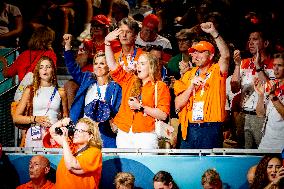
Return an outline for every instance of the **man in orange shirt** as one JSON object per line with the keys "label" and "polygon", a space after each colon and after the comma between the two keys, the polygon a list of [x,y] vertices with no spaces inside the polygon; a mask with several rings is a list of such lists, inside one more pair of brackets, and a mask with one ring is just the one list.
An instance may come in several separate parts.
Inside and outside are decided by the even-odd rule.
{"label": "man in orange shirt", "polygon": [[229,63],[229,50],[225,42],[215,28],[212,22],[207,22],[200,25],[203,31],[210,34],[214,39],[221,55],[219,60],[216,64],[212,61],[215,54],[215,49],[213,45],[206,41],[201,41],[190,48],[189,51],[192,55],[192,62],[196,64],[196,67],[185,73],[183,77],[175,82],[174,87],[176,97],[175,100],[175,107],[177,112],[179,112],[179,118],[181,125],[182,136],[181,147],[179,148],[198,149],[208,149],[222,147],[222,132],[221,128],[222,124],[225,119],[226,84],[226,80]]}
{"label": "man in orange shirt", "polygon": [[28,182],[17,187],[17,189],[36,189],[34,188],[41,189],[53,189],[56,187],[55,186],[51,181],[47,180],[47,174],[49,173],[50,169],[50,164],[49,160],[45,157],[40,155],[36,155],[31,158],[29,166],[29,173],[31,181]]}
{"label": "man in orange shirt", "polygon": [[[143,52],[141,48],[136,48],[135,45],[135,41],[137,37],[139,30],[139,26],[137,22],[134,19],[126,17],[121,20],[118,24],[119,28],[122,32],[121,33],[118,37],[122,47],[121,51],[115,53],[114,55],[116,63],[117,63],[123,67],[123,69],[129,72],[131,71],[135,71],[138,58],[142,53]],[[113,41],[111,42],[105,43],[106,46],[110,46]]]}

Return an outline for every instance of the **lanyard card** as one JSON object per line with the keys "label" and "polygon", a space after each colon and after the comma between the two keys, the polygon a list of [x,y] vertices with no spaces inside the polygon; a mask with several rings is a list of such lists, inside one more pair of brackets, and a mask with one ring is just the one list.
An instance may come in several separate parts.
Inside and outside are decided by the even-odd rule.
{"label": "lanyard card", "polygon": [[34,126],[32,126],[31,129],[31,136],[32,140],[41,140],[42,135],[41,132],[41,127],[38,125]]}
{"label": "lanyard card", "polygon": [[201,102],[195,102],[193,103],[192,118],[193,121],[203,121],[204,117],[204,101],[199,101]]}

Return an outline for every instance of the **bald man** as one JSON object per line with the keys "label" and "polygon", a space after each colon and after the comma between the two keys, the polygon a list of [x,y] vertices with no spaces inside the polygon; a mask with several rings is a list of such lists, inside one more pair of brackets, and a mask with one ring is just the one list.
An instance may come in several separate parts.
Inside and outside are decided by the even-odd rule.
{"label": "bald man", "polygon": [[47,179],[47,174],[49,173],[50,169],[50,164],[49,160],[45,157],[41,155],[36,155],[31,158],[29,165],[29,173],[31,181],[28,182],[17,187],[17,189],[55,189],[55,185]]}
{"label": "bald man", "polygon": [[253,182],[254,178],[257,165],[252,166],[248,171],[247,174],[247,180],[250,186]]}

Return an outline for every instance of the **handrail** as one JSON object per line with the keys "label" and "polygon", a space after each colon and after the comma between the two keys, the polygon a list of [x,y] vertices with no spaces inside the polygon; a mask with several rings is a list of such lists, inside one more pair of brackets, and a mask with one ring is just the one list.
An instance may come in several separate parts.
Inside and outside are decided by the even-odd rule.
{"label": "handrail", "polygon": [[12,54],[18,50],[19,48],[20,50],[20,46],[18,47],[16,47],[12,49],[12,50],[8,52],[4,55],[2,56],[6,58],[8,56]]}
{"label": "handrail", "polygon": [[7,90],[0,94],[0,96],[1,98],[3,94],[4,95],[9,92],[15,88],[19,87],[17,86],[19,85],[14,85]]}
{"label": "handrail", "polygon": [[[20,47],[15,47],[17,48],[14,48],[10,51],[3,55],[4,59],[5,58],[16,52],[19,48],[20,50]],[[10,67],[12,65],[10,64],[9,66],[9,64],[6,66]],[[3,69],[1,67],[0,71],[1,73]]]}
{"label": "handrail", "polygon": [[[177,155],[195,155],[202,156],[206,155],[210,156],[227,155],[233,155],[231,154],[238,155],[257,155],[274,154],[281,153],[281,150],[267,149],[238,149],[224,148],[202,149],[139,149],[129,149],[107,148],[103,148],[101,152],[105,155],[148,155],[168,155],[172,154]],[[29,154],[29,155],[41,153],[48,154],[58,154],[62,155],[62,148],[36,148],[28,147],[30,148],[14,147],[2,147],[2,150],[6,153],[14,153]]]}

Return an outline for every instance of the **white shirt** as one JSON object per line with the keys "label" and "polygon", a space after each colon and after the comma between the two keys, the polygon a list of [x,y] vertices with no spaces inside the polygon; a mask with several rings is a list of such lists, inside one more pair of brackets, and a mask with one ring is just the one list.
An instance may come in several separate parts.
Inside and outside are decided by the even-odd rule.
{"label": "white shirt", "polygon": [[135,43],[137,45],[144,47],[148,45],[152,45],[159,46],[159,45],[163,47],[163,49],[167,48],[168,49],[172,49],[172,47],[170,41],[166,38],[159,35],[157,37],[154,41],[150,42],[146,42],[143,40],[142,40],[140,36],[140,32],[139,32],[136,40]]}
{"label": "white shirt", "polygon": [[85,98],[85,106],[91,102],[96,99],[96,100],[101,99],[99,100],[103,100],[105,99],[105,95],[107,86],[107,84],[100,86],[99,87],[101,95],[101,96],[100,98],[98,93],[97,86],[98,86],[95,82],[93,85],[89,87]]}

